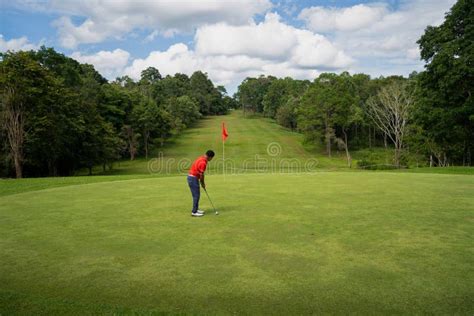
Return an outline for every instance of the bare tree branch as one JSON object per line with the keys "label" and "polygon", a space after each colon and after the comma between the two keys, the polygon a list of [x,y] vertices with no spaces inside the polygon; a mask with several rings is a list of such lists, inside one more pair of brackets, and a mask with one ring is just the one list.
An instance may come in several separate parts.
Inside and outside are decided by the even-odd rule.
{"label": "bare tree branch", "polygon": [[400,157],[403,147],[403,143],[406,133],[406,128],[413,102],[412,96],[408,91],[406,83],[394,82],[389,85],[382,88],[379,92],[376,97],[370,98],[367,102],[367,113],[379,129],[389,137],[394,144],[395,148],[395,164],[400,168]]}

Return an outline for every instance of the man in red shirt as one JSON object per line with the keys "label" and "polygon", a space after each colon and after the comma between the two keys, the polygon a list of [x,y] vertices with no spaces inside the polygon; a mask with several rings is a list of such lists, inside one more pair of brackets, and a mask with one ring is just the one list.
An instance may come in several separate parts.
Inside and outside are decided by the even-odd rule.
{"label": "man in red shirt", "polygon": [[193,200],[192,216],[199,217],[204,215],[204,211],[199,210],[200,189],[199,182],[204,189],[206,188],[204,178],[204,173],[206,169],[208,162],[212,160],[215,155],[214,151],[208,150],[205,155],[201,156],[195,160],[190,169],[187,177],[187,181],[190,188],[192,194]]}

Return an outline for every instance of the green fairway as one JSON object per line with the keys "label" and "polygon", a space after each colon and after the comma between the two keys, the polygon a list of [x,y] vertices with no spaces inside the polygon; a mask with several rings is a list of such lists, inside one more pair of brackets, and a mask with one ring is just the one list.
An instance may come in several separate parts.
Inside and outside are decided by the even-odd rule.
{"label": "green fairway", "polygon": [[[103,172],[102,166],[97,166],[94,170],[94,174],[120,175],[139,174],[151,174],[159,176],[168,175],[185,174],[193,159],[203,154],[209,149],[213,149],[217,155],[213,163],[209,168],[208,173],[223,173],[221,128],[224,121],[230,135],[225,144],[226,173],[270,172],[273,166],[282,166],[283,171],[303,171],[307,169],[312,170],[324,168],[346,168],[345,154],[334,152],[334,156],[331,160],[319,152],[318,148],[309,148],[301,145],[303,138],[301,134],[287,130],[271,120],[256,116],[252,117],[244,116],[241,111],[234,111],[229,115],[208,117],[198,122],[191,128],[186,130],[181,134],[169,140],[165,145],[154,150],[148,160],[141,158],[131,161],[125,159],[114,165],[114,170]],[[82,170],[79,174],[83,175],[87,174],[87,170]]]}
{"label": "green fairway", "polygon": [[[123,313],[276,314],[341,313],[377,314],[384,313],[472,314],[474,307],[473,235],[474,227],[474,176],[454,175],[362,172],[358,173],[320,172],[308,174],[251,174],[231,176],[214,175],[207,178],[209,192],[221,214],[217,217],[210,212],[204,218],[191,218],[190,211],[191,198],[184,177],[148,178],[85,184],[70,183],[65,186],[15,194],[5,192],[0,199],[0,314]],[[204,194],[201,205],[208,211],[212,211]]]}

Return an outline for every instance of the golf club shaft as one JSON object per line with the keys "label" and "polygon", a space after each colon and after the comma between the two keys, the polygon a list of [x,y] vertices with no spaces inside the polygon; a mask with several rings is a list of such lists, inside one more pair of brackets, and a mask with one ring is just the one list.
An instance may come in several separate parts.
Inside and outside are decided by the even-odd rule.
{"label": "golf club shaft", "polygon": [[215,212],[216,210],[212,201],[210,198],[210,197],[206,189],[204,187],[204,190],[212,206],[214,210]]}

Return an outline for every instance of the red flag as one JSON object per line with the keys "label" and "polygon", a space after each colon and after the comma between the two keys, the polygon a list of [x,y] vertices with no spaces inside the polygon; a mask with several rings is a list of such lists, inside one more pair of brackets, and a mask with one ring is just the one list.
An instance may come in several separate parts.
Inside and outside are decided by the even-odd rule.
{"label": "red flag", "polygon": [[228,135],[227,128],[226,130],[225,124],[223,121],[222,126],[222,140],[225,141],[227,139]]}

